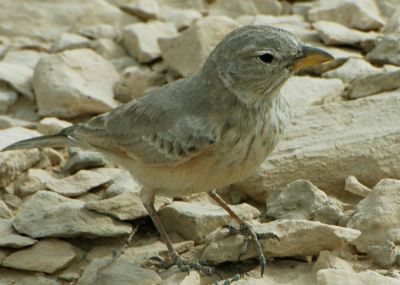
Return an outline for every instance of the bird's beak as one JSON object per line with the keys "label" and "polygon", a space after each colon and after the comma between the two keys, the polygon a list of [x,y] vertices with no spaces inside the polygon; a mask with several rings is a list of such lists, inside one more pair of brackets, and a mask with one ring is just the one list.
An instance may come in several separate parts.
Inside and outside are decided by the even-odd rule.
{"label": "bird's beak", "polygon": [[292,70],[296,71],[315,65],[329,61],[333,60],[334,58],[333,56],[326,52],[320,49],[312,47],[307,46],[303,46],[302,51],[303,49],[302,56],[296,59],[292,65]]}

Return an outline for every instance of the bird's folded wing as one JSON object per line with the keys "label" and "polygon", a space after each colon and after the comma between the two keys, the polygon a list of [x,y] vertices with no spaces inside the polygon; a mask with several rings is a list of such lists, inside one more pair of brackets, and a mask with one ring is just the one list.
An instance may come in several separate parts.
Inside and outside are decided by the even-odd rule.
{"label": "bird's folded wing", "polygon": [[214,125],[208,119],[197,116],[182,115],[166,112],[162,108],[159,110],[147,110],[142,106],[133,104],[129,104],[108,113],[99,116],[82,125],[72,127],[66,134],[95,147],[116,153],[117,154],[131,158],[141,163],[153,165],[178,165],[210,149],[217,142],[219,135],[218,128]]}

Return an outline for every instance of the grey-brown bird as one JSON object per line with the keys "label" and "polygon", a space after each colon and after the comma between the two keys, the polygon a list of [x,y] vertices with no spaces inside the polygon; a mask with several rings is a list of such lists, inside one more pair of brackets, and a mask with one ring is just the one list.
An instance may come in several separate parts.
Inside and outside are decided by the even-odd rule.
{"label": "grey-brown bird", "polygon": [[198,263],[185,260],[179,256],[173,247],[153,205],[155,195],[174,197],[202,192],[206,192],[240,224],[242,233],[255,242],[263,273],[265,264],[265,258],[256,234],[250,225],[237,216],[221,198],[212,190],[240,181],[252,174],[274,148],[289,119],[289,111],[287,105],[279,91],[289,77],[294,74],[297,70],[334,59],[331,55],[319,49],[306,46],[292,34],[284,30],[266,26],[246,26],[229,33],[213,50],[203,67],[198,73],[166,85],[109,112],[95,117],[87,122],[66,128],[56,135],[39,137],[15,143],[3,150],[12,150],[26,148],[59,147],[72,145],[96,150],[127,169],[135,179],[143,185],[141,196],[145,207],[168,248],[173,263],[178,265],[181,270],[197,269],[210,274],[210,269]]}

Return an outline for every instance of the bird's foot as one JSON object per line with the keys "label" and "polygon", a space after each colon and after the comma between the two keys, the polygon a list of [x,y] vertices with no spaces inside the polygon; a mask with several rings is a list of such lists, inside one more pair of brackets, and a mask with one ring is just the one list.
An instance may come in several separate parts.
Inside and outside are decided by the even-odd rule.
{"label": "bird's foot", "polygon": [[155,260],[158,262],[158,263],[160,267],[167,269],[175,265],[183,272],[188,272],[188,274],[190,270],[195,270],[206,275],[211,275],[214,273],[211,267],[205,265],[208,263],[205,261],[193,261],[187,260],[181,257],[178,253],[174,252],[172,254],[171,252],[171,257],[172,261],[170,262],[165,261],[158,257],[154,257],[150,259]]}
{"label": "bird's foot", "polygon": [[229,228],[231,234],[240,234],[244,236],[244,240],[238,257],[238,262],[247,252],[250,241],[254,243],[258,259],[260,264],[261,270],[261,276],[263,276],[266,264],[266,259],[263,252],[263,249],[259,240],[262,239],[267,239],[273,238],[279,240],[279,238],[276,234],[272,233],[266,233],[260,234],[256,233],[254,229],[251,224],[245,222],[241,224],[239,229],[235,228],[231,226]]}

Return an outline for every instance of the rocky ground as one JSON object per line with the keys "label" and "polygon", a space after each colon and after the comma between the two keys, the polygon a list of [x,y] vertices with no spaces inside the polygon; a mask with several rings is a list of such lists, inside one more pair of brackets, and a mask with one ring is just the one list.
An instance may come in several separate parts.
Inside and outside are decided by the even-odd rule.
{"label": "rocky ground", "polygon": [[[13,151],[0,153],[0,284],[38,284],[117,285],[140,284],[187,285],[212,284],[223,278],[241,277],[233,284],[314,284],[323,285],[346,284],[400,284],[400,2],[396,0],[332,0],[310,1],[245,0],[64,0],[54,1],[32,0],[1,0],[0,8],[0,149],[18,140],[55,132],[73,123],[80,122],[144,94],[148,90],[198,71],[211,50],[224,35],[241,25],[271,25],[289,30],[310,45],[323,48],[337,57],[333,62],[304,71],[287,83],[282,92],[294,109],[292,122],[279,146],[252,177],[219,192],[239,215],[252,222],[258,233],[273,232],[280,238],[263,240],[262,244],[269,261],[264,277],[260,278],[260,271],[252,245],[240,263],[236,263],[243,237],[229,234],[225,225],[232,223],[227,214],[204,195],[172,199],[158,198],[157,203],[163,221],[178,251],[187,258],[208,260],[219,274],[209,277],[196,272],[182,273],[175,268],[160,270],[149,257],[167,258],[166,250],[140,201],[138,184],[122,169],[108,162],[99,154],[74,148]],[[123,246],[132,230],[134,234],[129,246]]]}

